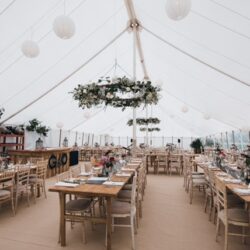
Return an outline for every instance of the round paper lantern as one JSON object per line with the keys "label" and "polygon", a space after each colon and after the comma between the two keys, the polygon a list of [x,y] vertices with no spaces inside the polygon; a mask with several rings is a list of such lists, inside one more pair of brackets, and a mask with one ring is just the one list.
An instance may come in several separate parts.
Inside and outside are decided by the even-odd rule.
{"label": "round paper lantern", "polygon": [[56,127],[60,129],[62,129],[64,125],[62,122],[57,122]]}
{"label": "round paper lantern", "polygon": [[63,15],[61,15],[56,18],[53,23],[53,29],[55,33],[59,38],[64,39],[70,39],[75,33],[75,25],[73,21],[70,17]]}
{"label": "round paper lantern", "polygon": [[38,56],[40,52],[40,50],[38,44],[34,41],[30,40],[27,40],[22,43],[21,49],[24,55],[29,58],[34,58]]}
{"label": "round paper lantern", "polygon": [[207,114],[204,114],[203,116],[205,120],[209,120],[211,118],[209,114],[205,113]]}
{"label": "round paper lantern", "polygon": [[241,131],[245,132],[249,132],[250,130],[250,126],[243,126],[241,129]]}
{"label": "round paper lantern", "polygon": [[184,18],[187,16],[191,9],[191,0],[167,0],[166,5],[166,12],[169,18],[170,18],[176,21]]}
{"label": "round paper lantern", "polygon": [[190,109],[186,106],[183,106],[181,109],[181,110],[183,113],[187,113],[189,110]]}
{"label": "round paper lantern", "polygon": [[85,118],[88,119],[91,117],[91,116],[90,112],[85,112],[84,115]]}

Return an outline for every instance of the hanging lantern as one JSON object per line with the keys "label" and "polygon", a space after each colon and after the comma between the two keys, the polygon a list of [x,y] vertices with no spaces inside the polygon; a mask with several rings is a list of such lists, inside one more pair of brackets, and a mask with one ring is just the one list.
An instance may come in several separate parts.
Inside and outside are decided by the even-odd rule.
{"label": "hanging lantern", "polygon": [[203,117],[205,120],[209,120],[211,118],[209,114],[205,113],[203,116]]}
{"label": "hanging lantern", "polygon": [[68,147],[68,140],[66,136],[63,141],[63,147]]}
{"label": "hanging lantern", "polygon": [[188,107],[184,105],[181,109],[181,110],[183,113],[187,113],[189,110],[189,108]]}
{"label": "hanging lantern", "polygon": [[55,33],[59,38],[64,39],[70,39],[75,33],[75,25],[73,21],[70,17],[63,15],[61,15],[56,18],[53,23],[53,29]]}
{"label": "hanging lantern", "polygon": [[167,0],[166,5],[166,12],[169,18],[175,20],[175,21],[180,20],[186,17],[190,11],[191,9],[191,0]]}
{"label": "hanging lantern", "polygon": [[91,113],[89,112],[85,112],[84,115],[85,118],[88,119],[91,117]]}
{"label": "hanging lantern", "polygon": [[41,138],[37,138],[39,139],[36,141],[36,149],[43,149],[43,140],[42,142]]}
{"label": "hanging lantern", "polygon": [[243,126],[240,130],[244,132],[250,132],[250,126]]}
{"label": "hanging lantern", "polygon": [[57,122],[56,127],[60,129],[62,129],[64,125],[62,122]]}
{"label": "hanging lantern", "polygon": [[25,56],[29,58],[34,58],[38,56],[40,52],[40,50],[38,45],[35,41],[29,40],[27,40],[22,43],[21,48],[22,52],[24,55]]}

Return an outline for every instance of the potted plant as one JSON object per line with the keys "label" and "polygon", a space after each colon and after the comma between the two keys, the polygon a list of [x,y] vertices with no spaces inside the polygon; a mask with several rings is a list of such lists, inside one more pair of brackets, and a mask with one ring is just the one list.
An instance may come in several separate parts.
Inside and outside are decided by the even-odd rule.
{"label": "potted plant", "polygon": [[202,142],[200,138],[196,138],[198,139],[193,140],[190,145],[190,147],[194,149],[194,153],[196,154],[200,154],[202,152],[203,146]]}

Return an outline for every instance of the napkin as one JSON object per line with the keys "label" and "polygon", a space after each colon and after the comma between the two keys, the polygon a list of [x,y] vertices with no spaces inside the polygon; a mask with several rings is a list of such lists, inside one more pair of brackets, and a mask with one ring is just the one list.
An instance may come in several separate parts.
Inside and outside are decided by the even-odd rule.
{"label": "napkin", "polygon": [[244,189],[236,188],[232,190],[236,191],[235,192],[241,195],[250,195],[250,189]]}
{"label": "napkin", "polygon": [[107,181],[103,183],[103,185],[116,186],[123,186],[124,184],[124,182],[119,182]]}
{"label": "napkin", "polygon": [[55,186],[70,187],[76,187],[80,185],[76,183],[70,183],[62,182],[59,182],[55,183]]}
{"label": "napkin", "polygon": [[86,172],[82,172],[78,175],[81,176],[90,176],[92,174],[87,172]]}
{"label": "napkin", "polygon": [[133,172],[137,170],[129,168],[123,168],[120,170],[125,171],[129,171]]}
{"label": "napkin", "polygon": [[241,183],[241,180],[235,179],[226,178],[225,177],[224,182],[229,183],[233,183],[237,184]]}
{"label": "napkin", "polygon": [[128,173],[117,173],[116,176],[121,177],[130,177],[130,174]]}

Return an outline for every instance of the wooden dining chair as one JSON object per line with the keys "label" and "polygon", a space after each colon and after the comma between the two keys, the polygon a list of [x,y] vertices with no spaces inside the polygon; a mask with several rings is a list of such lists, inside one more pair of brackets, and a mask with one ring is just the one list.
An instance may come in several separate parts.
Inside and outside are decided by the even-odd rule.
{"label": "wooden dining chair", "polygon": [[[228,208],[228,204],[227,195],[226,185],[221,181],[218,179],[216,179],[217,204],[217,209],[218,213],[216,227],[216,240],[217,242],[220,228],[220,223],[222,222],[223,223],[225,228],[224,233],[225,231],[224,240],[224,250],[228,250],[228,236],[237,236],[242,237],[242,242],[245,243],[245,238],[250,236],[246,234],[246,229],[247,231],[250,227],[250,223],[248,211],[242,208]],[[240,227],[242,228],[242,233],[238,233],[232,232],[229,231],[229,227],[230,225]]]}
{"label": "wooden dining chair", "polygon": [[165,155],[157,155],[156,159],[156,163],[155,167],[156,167],[154,172],[157,174],[159,174],[160,169],[162,168],[164,173],[167,173],[168,167],[168,157]]}
{"label": "wooden dining chair", "polygon": [[[72,216],[72,218],[66,221],[72,222],[71,223],[71,227],[73,230],[73,226],[75,222],[79,222],[82,223],[82,235],[83,243],[87,243],[86,234],[86,227],[84,219],[80,221],[76,219],[79,216],[83,216],[87,215],[91,216],[92,215],[92,211],[91,206],[92,200],[88,198],[78,197],[74,198],[76,199],[71,199],[71,196],[69,196],[69,200],[66,201],[65,208],[65,214],[73,215]],[[71,178],[71,174],[70,171],[68,171],[57,175],[57,181],[63,181]],[[59,229],[59,238],[58,243],[62,242],[61,241],[60,228]],[[75,220],[74,216],[76,216]]]}
{"label": "wooden dining chair", "polygon": [[48,165],[48,161],[47,160],[43,160],[41,161],[37,161],[36,166],[35,172],[31,174],[29,180],[32,190],[35,189],[34,201],[35,200],[36,202],[36,198],[39,190],[40,188],[43,192],[46,199],[47,198],[46,189],[46,178]]}
{"label": "wooden dining chair", "polygon": [[[133,185],[131,193],[131,198],[130,203],[128,202],[124,202],[116,200],[115,199],[112,203],[111,211],[112,221],[112,226],[113,232],[115,227],[129,227],[131,230],[132,246],[132,250],[135,250],[135,240],[134,233],[135,235],[137,229],[136,228],[136,190],[137,178],[135,175],[133,178]],[[115,218],[130,218],[130,223],[128,224],[121,224],[115,223]],[[107,228],[106,230],[106,239],[107,237]]]}
{"label": "wooden dining chair", "polygon": [[13,171],[4,171],[6,172],[2,172],[0,176],[0,184],[1,182],[0,191],[0,204],[10,202],[11,204],[12,211],[14,216],[15,214],[14,196],[14,192],[15,176],[15,172]]}

